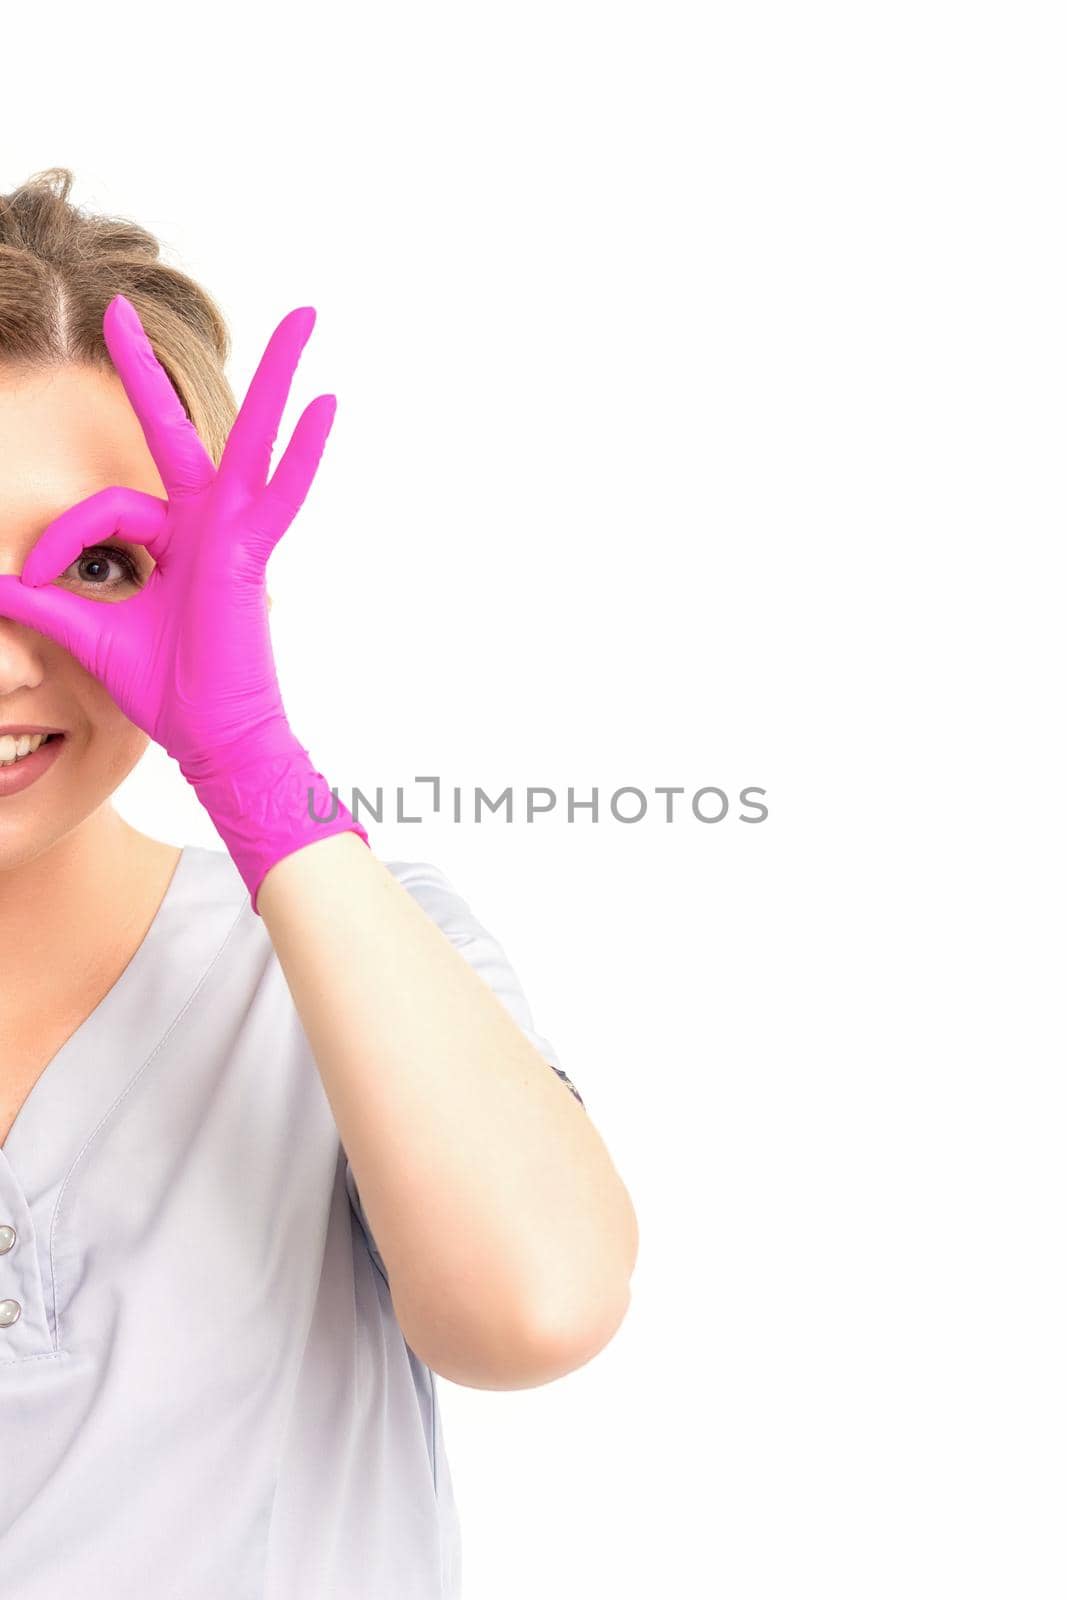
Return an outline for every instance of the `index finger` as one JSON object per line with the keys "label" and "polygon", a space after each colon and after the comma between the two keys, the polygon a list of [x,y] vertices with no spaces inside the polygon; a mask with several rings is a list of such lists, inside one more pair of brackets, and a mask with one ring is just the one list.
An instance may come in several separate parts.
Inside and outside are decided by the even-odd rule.
{"label": "index finger", "polygon": [[215,479],[215,465],[189,418],[166,371],[157,358],[133,305],[119,293],[109,303],[103,315],[103,333],[109,352],[144,433],[149,448],[170,498],[175,499],[198,493]]}

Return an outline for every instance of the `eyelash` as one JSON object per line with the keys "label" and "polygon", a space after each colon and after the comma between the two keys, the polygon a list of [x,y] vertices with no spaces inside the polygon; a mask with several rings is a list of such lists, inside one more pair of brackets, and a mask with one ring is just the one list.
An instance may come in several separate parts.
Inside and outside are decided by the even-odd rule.
{"label": "eyelash", "polygon": [[[127,582],[140,586],[142,580],[140,572],[134,561],[126,551],[120,547],[104,543],[88,547],[83,550],[73,565],[77,567],[83,561],[104,557],[117,563],[124,571],[125,576],[117,582]],[[92,580],[80,579],[87,587],[100,588],[117,587],[116,583],[100,582]]]}

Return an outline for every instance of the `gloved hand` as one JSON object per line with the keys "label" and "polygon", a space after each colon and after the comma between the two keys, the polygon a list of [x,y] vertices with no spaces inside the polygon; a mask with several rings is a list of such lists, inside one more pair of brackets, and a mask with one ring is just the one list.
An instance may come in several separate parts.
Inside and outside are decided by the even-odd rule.
{"label": "gloved hand", "polygon": [[[108,487],[63,511],[40,533],[19,576],[0,575],[0,613],[55,640],[101,681],[127,717],[166,749],[203,802],[247,886],[256,912],[259,887],[268,869],[287,854],[329,835],[354,830],[370,846],[366,831],[334,796],[289,727],[278,685],[269,633],[265,578],[267,558],[300,509],[314,477],[336,409],[335,397],[324,394],[307,405],[269,482],[271,454],[295,369],[316,317],[310,306],[291,311],[273,332],[215,468],[129,301],[117,294],[103,313],[104,337],[168,494],[167,500],[124,487]],[[52,584],[85,549],[117,535],[148,550],[157,564],[138,593],[120,602],[103,603]],[[309,813],[309,789],[316,816],[333,818],[319,823]]]}

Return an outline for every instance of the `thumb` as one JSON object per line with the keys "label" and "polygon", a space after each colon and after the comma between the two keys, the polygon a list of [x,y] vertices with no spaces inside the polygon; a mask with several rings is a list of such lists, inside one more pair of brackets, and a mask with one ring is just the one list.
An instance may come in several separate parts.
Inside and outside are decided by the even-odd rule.
{"label": "thumb", "polygon": [[17,575],[0,575],[0,615],[30,628],[55,642],[78,660],[89,671],[98,676],[98,664],[105,651],[107,613],[113,608],[87,597],[72,594],[53,585],[36,587],[25,584]]}

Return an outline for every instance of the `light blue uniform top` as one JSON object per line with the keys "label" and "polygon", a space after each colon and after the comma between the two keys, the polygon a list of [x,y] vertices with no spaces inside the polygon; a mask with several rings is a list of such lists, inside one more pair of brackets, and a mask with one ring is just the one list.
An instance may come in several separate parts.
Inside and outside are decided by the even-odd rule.
{"label": "light blue uniform top", "polygon": [[[386,1270],[370,1234],[324,1089],[267,931],[227,853],[187,845],[148,933],[112,989],[52,1059],[25,1101],[0,1152],[0,1570],[7,1593],[31,1600],[452,1600],[460,1594],[461,1539],[432,1372],[408,1347],[394,1315]],[[535,1032],[527,1000],[501,948],[439,870],[429,864],[385,863],[492,988],[524,1032],[574,1092],[549,1043]]]}

